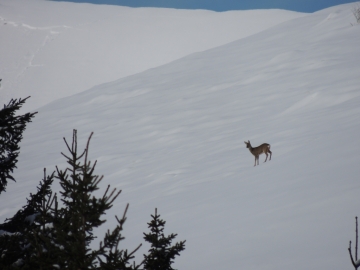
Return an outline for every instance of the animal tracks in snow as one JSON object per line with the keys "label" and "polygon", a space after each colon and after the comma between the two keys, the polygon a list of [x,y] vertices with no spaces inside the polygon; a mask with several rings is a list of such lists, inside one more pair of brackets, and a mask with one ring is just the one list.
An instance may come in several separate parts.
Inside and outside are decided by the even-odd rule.
{"label": "animal tracks in snow", "polygon": [[[51,26],[47,26],[43,27],[33,26],[25,23],[10,21],[2,17],[0,17],[0,22],[1,20],[3,25],[8,25],[16,27],[23,27],[32,30],[37,30],[46,31],[60,28],[69,29],[73,28],[73,27],[65,25]],[[49,31],[55,33],[60,33],[57,31]]]}
{"label": "animal tracks in snow", "polygon": [[13,61],[13,63],[18,63],[12,67],[8,67],[8,70],[14,69],[15,73],[13,77],[9,77],[7,81],[9,87],[13,87],[21,82],[28,71],[33,68],[40,68],[45,66],[47,64],[42,61],[43,57],[39,57],[42,51],[61,34],[69,29],[74,28],[67,25],[38,26],[20,21],[13,20],[9,20],[3,17],[0,17],[0,31],[5,33],[16,33],[17,38],[13,40],[14,45],[21,43],[26,43],[30,45],[24,50],[18,51],[17,57]]}

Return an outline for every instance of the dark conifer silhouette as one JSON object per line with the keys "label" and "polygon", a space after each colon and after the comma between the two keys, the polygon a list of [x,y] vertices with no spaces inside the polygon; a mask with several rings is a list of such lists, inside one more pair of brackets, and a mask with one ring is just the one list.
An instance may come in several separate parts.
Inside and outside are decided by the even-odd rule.
{"label": "dark conifer silhouette", "polygon": [[[129,263],[134,257],[134,253],[139,249],[141,245],[130,252],[119,248],[120,242],[124,239],[122,235],[123,225],[126,220],[127,206],[121,219],[116,217],[118,224],[112,231],[108,230],[100,244],[98,249],[91,249],[90,245],[96,237],[93,233],[94,229],[106,222],[102,218],[107,210],[111,208],[114,201],[119,195],[121,191],[111,190],[109,185],[101,197],[95,197],[93,193],[100,188],[98,186],[104,177],[94,174],[96,162],[92,165],[88,159],[90,136],[84,151],[78,153],[77,134],[75,129],[71,146],[64,140],[70,153],[66,155],[62,153],[66,158],[69,165],[67,169],[61,170],[56,167],[56,172],[47,177],[45,176],[38,189],[38,193],[28,200],[28,206],[31,205],[34,213],[25,217],[26,207],[15,216],[12,221],[18,216],[25,221],[25,225],[19,227],[14,234],[7,232],[3,234],[0,245],[0,269],[11,269],[15,267],[23,269],[109,269],[135,270],[140,266]],[[54,178],[60,181],[61,188],[59,202],[58,195],[51,192],[50,186]]]}
{"label": "dark conifer silhouette", "polygon": [[28,113],[21,115],[16,116],[15,114],[24,104],[29,97],[23,99],[11,99],[7,105],[4,105],[4,108],[0,110],[0,194],[6,190],[7,183],[8,179],[15,181],[14,177],[12,175],[13,171],[16,167],[17,159],[20,149],[19,144],[22,139],[22,134],[26,127],[26,124],[29,123],[37,112],[32,113]]}
{"label": "dark conifer silhouette", "polygon": [[[47,261],[58,266],[62,269],[136,269],[140,266],[130,265],[130,260],[134,258],[133,254],[141,245],[130,253],[126,250],[119,249],[119,244],[124,238],[121,234],[126,217],[127,206],[121,219],[117,218],[118,224],[114,230],[107,232],[98,249],[91,249],[90,245],[96,237],[93,233],[94,229],[100,226],[106,221],[102,218],[106,211],[110,209],[114,201],[119,195],[121,191],[111,190],[109,185],[102,197],[95,197],[94,192],[99,189],[98,185],[103,180],[103,176],[94,175],[96,161],[92,164],[88,159],[89,145],[92,134],[90,136],[84,151],[78,153],[77,137],[77,133],[74,129],[72,143],[70,146],[64,138],[70,155],[62,154],[67,160],[68,168],[64,171],[56,168],[55,178],[59,179],[62,190],[60,191],[62,208],[58,208],[57,199],[49,197],[43,205],[51,205],[48,209],[44,207],[41,216],[47,224],[52,224],[52,228],[46,228],[43,223],[38,229],[32,240],[32,244],[36,247],[34,254],[40,254],[29,261],[28,265],[32,265],[32,267],[49,267],[43,263]],[[46,252],[42,252],[45,248]]]}
{"label": "dark conifer silhouette", "polygon": [[171,266],[174,261],[175,256],[179,256],[181,251],[185,249],[185,241],[181,241],[172,246],[171,245],[172,241],[176,238],[177,234],[171,234],[165,238],[164,233],[164,227],[166,222],[164,220],[160,219],[160,215],[157,214],[157,209],[155,209],[155,215],[151,215],[152,219],[148,224],[150,231],[149,233],[144,233],[144,239],[151,244],[148,255],[144,255],[144,262],[143,260],[144,269],[149,270],[174,270]]}

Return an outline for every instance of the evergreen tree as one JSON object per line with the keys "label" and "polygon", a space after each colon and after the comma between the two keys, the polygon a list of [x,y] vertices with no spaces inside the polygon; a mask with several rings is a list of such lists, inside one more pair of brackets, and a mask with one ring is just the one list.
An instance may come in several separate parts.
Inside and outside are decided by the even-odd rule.
{"label": "evergreen tree", "polygon": [[[61,269],[120,269],[125,270],[136,269],[140,266],[131,265],[129,261],[135,257],[133,255],[141,245],[131,252],[119,249],[119,244],[124,238],[121,234],[126,217],[127,206],[121,219],[117,218],[118,224],[113,231],[108,231],[98,249],[91,249],[90,245],[95,238],[93,230],[106,222],[101,218],[107,210],[111,208],[114,201],[119,195],[121,191],[111,190],[109,185],[101,198],[93,195],[103,177],[94,174],[96,162],[92,165],[88,158],[90,136],[84,151],[79,154],[77,150],[77,134],[75,129],[71,146],[64,140],[70,153],[68,156],[62,153],[66,157],[69,167],[63,171],[56,168],[55,178],[59,179],[61,187],[61,208],[58,207],[56,195],[45,198],[42,211],[38,218],[40,226],[30,235],[32,245],[35,249],[31,258],[25,263],[31,269],[48,269],[55,266]],[[83,163],[79,160],[83,158]]]}
{"label": "evergreen tree", "polygon": [[[15,181],[14,177],[11,175],[16,167],[17,160],[20,148],[19,145],[22,139],[22,134],[26,127],[27,123],[30,122],[37,112],[15,116],[16,112],[21,108],[29,97],[22,99],[11,99],[9,103],[4,105],[4,108],[0,110],[0,193],[7,190],[6,189],[8,179]],[[49,187],[51,184],[51,178],[40,183],[37,194],[30,195],[30,199],[27,199],[27,205],[18,211],[13,218],[6,219],[4,223],[0,225],[0,233],[1,237],[0,246],[0,269],[8,269],[5,266],[18,261],[26,245],[21,233],[30,225],[30,222],[37,210],[38,204],[41,199],[40,193],[49,192]]]}
{"label": "evergreen tree", "polygon": [[[96,162],[92,165],[88,158],[90,136],[84,151],[79,154],[77,150],[77,133],[74,129],[71,147],[64,139],[70,153],[68,156],[64,154],[69,165],[67,169],[63,171],[56,167],[56,172],[46,177],[46,172],[36,195],[31,195],[27,206],[18,212],[9,222],[17,220],[21,225],[11,234],[6,222],[2,227],[8,231],[0,233],[0,269],[110,269],[133,270],[138,269],[139,265],[130,264],[135,252],[139,249],[141,244],[131,252],[119,248],[119,244],[124,238],[121,233],[123,229],[123,225],[126,220],[127,206],[121,219],[117,218],[118,224],[112,231],[108,230],[100,244],[98,249],[91,249],[90,245],[95,238],[93,230],[106,222],[102,217],[107,210],[111,208],[114,201],[119,195],[121,191],[111,190],[109,185],[101,198],[93,195],[103,177],[94,174]],[[59,180],[62,189],[60,193],[60,202],[58,202],[58,195],[52,193],[50,187],[55,177]]]}
{"label": "evergreen tree", "polygon": [[152,219],[148,224],[150,231],[149,233],[144,233],[144,239],[151,244],[148,255],[144,255],[144,262],[143,260],[144,269],[149,270],[173,270],[171,265],[174,261],[175,256],[179,256],[181,251],[185,249],[185,241],[181,241],[172,246],[171,245],[172,241],[176,238],[177,234],[171,234],[165,238],[164,233],[164,227],[166,222],[164,220],[160,219],[160,215],[157,214],[157,209],[155,209],[155,215],[151,215]]}
{"label": "evergreen tree", "polygon": [[6,190],[7,183],[8,179],[15,181],[14,177],[11,175],[16,167],[17,159],[20,149],[19,144],[22,139],[22,134],[26,127],[27,123],[31,122],[31,120],[37,112],[31,113],[27,113],[23,115],[16,116],[15,113],[19,110],[29,97],[23,99],[11,99],[7,105],[4,105],[4,108],[0,110],[0,193]]}
{"label": "evergreen tree", "polygon": [[51,185],[54,178],[54,173],[46,177],[46,172],[44,169],[44,179],[42,180],[37,188],[37,193],[34,195],[30,193],[30,199],[27,198],[27,204],[21,209],[10,219],[6,219],[4,223],[0,225],[0,269],[16,269],[24,264],[24,262],[28,257],[32,256],[30,242],[26,235],[27,235],[38,226],[36,222],[34,222],[36,218],[40,213],[43,206],[44,198],[51,196]]}

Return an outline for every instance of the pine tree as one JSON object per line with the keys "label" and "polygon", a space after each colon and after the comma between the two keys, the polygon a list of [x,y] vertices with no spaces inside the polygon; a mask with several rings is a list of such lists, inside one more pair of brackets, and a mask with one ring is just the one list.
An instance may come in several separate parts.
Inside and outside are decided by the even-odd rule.
{"label": "pine tree", "polygon": [[[102,181],[103,177],[94,174],[96,162],[92,165],[88,159],[90,136],[85,149],[79,155],[77,144],[77,133],[74,129],[71,147],[64,138],[70,154],[65,156],[69,165],[64,171],[56,167],[56,171],[49,176],[44,172],[44,178],[39,187],[37,194],[31,195],[26,207],[19,211],[9,222],[17,222],[22,225],[16,228],[13,233],[9,233],[8,223],[3,224],[8,231],[0,233],[0,269],[107,269],[136,270],[140,265],[130,264],[135,252],[139,249],[141,244],[131,252],[119,248],[119,244],[124,238],[121,233],[126,220],[127,206],[121,219],[117,218],[118,224],[112,231],[108,230],[100,244],[98,249],[91,249],[90,245],[96,237],[93,233],[94,229],[106,222],[102,217],[107,210],[111,208],[114,201],[119,195],[121,191],[111,190],[109,185],[102,197],[96,197],[92,194],[99,189],[98,185]],[[60,192],[60,202],[57,193],[53,194],[50,187],[54,179],[59,179],[62,190]]]}
{"label": "pine tree", "polygon": [[[16,166],[20,148],[19,145],[22,139],[22,134],[26,127],[27,123],[30,122],[37,112],[15,116],[16,112],[21,108],[29,97],[22,99],[11,99],[9,103],[4,105],[4,108],[0,110],[0,193],[7,190],[6,189],[8,179],[15,181],[15,180],[12,174]],[[0,269],[7,269],[7,266],[19,260],[20,256],[23,256],[18,254],[23,254],[23,247],[27,245],[19,232],[23,232],[30,225],[29,222],[36,212],[38,204],[40,198],[39,193],[48,192],[51,180],[40,183],[40,187],[38,187],[38,193],[30,196],[30,199],[27,199],[27,205],[18,211],[13,218],[6,219],[4,223],[0,225],[0,233],[1,237],[0,246]]]}
{"label": "pine tree", "polygon": [[16,116],[15,114],[24,104],[29,97],[23,99],[11,99],[7,105],[4,105],[4,108],[0,110],[0,193],[6,190],[7,183],[8,179],[15,181],[14,177],[11,175],[16,167],[17,159],[20,149],[19,144],[22,139],[22,134],[26,127],[27,123],[31,122],[31,120],[37,112],[31,113],[27,113],[23,115]]}
{"label": "pine tree", "polygon": [[[83,152],[78,153],[77,140],[77,133],[75,129],[71,146],[64,140],[70,153],[69,155],[62,154],[67,160],[69,167],[63,171],[56,167],[55,178],[59,179],[62,190],[60,191],[61,199],[61,208],[58,204],[56,195],[45,198],[41,214],[37,219],[40,223],[30,236],[32,246],[35,247],[34,254],[25,264],[30,269],[49,269],[49,267],[57,267],[61,269],[121,269],[125,270],[138,269],[140,266],[130,264],[130,260],[134,258],[133,254],[139,249],[141,245],[131,252],[119,249],[119,244],[124,238],[121,234],[126,217],[127,206],[121,219],[116,218],[119,224],[112,230],[107,232],[98,249],[91,249],[90,245],[96,237],[93,233],[94,229],[106,222],[102,218],[106,211],[111,208],[114,201],[119,195],[121,191],[111,190],[109,185],[102,197],[96,197],[92,194],[99,189],[98,185],[102,181],[103,177],[94,174],[96,162],[92,165],[88,160],[89,146],[92,133]],[[83,158],[83,162],[79,161]]]}
{"label": "pine tree", "polygon": [[1,238],[0,245],[0,269],[10,269],[22,266],[27,258],[32,256],[30,242],[26,235],[38,226],[35,221],[36,217],[40,215],[44,200],[45,197],[51,197],[51,185],[54,179],[54,173],[46,177],[46,172],[44,169],[44,179],[42,180],[37,188],[37,193],[34,195],[30,193],[30,199],[27,198],[27,204],[21,209],[10,219],[6,219],[4,223],[0,225],[0,234]]}
{"label": "pine tree", "polygon": [[179,256],[181,251],[185,249],[185,241],[181,241],[172,246],[171,245],[172,241],[176,238],[177,234],[171,234],[165,238],[164,233],[164,227],[166,222],[164,220],[160,219],[160,215],[157,214],[157,209],[155,209],[155,215],[151,215],[152,219],[148,224],[148,228],[150,228],[150,233],[144,233],[144,239],[151,244],[148,255],[144,255],[144,262],[143,260],[144,269],[149,270],[173,270],[171,265],[174,261],[175,256]]}

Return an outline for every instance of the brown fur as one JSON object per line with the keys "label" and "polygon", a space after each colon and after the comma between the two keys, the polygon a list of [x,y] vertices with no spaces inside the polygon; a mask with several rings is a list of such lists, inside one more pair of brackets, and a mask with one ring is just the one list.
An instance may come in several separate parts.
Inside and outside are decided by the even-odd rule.
{"label": "brown fur", "polygon": [[256,160],[259,166],[259,155],[263,154],[263,152],[266,156],[266,158],[264,162],[266,162],[268,157],[268,152],[270,155],[269,161],[270,160],[271,160],[272,153],[270,150],[270,144],[265,143],[253,148],[251,145],[249,139],[248,142],[244,142],[249,150],[255,157],[255,162],[254,166],[256,166]]}

